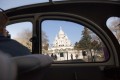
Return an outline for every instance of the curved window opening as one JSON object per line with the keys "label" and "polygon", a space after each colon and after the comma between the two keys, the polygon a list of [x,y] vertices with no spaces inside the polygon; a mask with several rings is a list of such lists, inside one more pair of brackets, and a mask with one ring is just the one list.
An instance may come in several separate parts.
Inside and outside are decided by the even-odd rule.
{"label": "curved window opening", "polygon": [[21,23],[17,23],[11,24],[7,26],[6,27],[6,28],[9,33],[10,37],[8,37],[17,41],[28,48],[31,52],[32,50],[32,42],[31,44],[30,39],[32,36],[32,23],[30,22],[19,22]]}
{"label": "curved window opening", "polygon": [[85,26],[82,25],[77,23],[63,20],[45,20],[41,23],[42,37],[42,54],[48,55],[52,57],[53,58],[55,62],[103,62],[109,59],[109,55],[108,51],[106,47],[100,38],[92,31]]}
{"label": "curved window opening", "polygon": [[120,17],[111,17],[107,19],[106,24],[109,29],[110,29],[117,39],[120,45]]}

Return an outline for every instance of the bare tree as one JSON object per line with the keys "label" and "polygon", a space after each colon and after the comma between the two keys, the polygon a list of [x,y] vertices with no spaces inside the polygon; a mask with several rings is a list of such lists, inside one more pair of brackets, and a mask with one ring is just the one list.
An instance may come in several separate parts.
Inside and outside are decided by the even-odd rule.
{"label": "bare tree", "polygon": [[32,36],[32,31],[28,29],[24,29],[22,32],[18,33],[18,36],[14,39],[16,40],[25,46],[29,49],[30,49],[31,52],[32,50],[32,43],[29,41]]}
{"label": "bare tree", "polygon": [[44,52],[48,50],[49,45],[48,42],[48,37],[44,31],[42,31],[42,49]]}
{"label": "bare tree", "polygon": [[[30,39],[32,36],[32,31],[28,29],[24,29],[22,32],[18,33],[18,36],[14,39],[16,40],[25,46],[29,49],[30,49],[31,52],[32,50],[32,42],[31,44]],[[43,30],[42,33],[42,49],[45,50],[43,51],[48,50],[48,46],[49,46],[48,42],[48,38],[45,32]]]}

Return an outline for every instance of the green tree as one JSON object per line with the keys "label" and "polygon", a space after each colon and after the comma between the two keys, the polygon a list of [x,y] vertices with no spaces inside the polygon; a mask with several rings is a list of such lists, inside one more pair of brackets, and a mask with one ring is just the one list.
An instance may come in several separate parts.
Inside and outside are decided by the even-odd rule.
{"label": "green tree", "polygon": [[79,44],[80,43],[76,42],[74,48],[75,50],[79,50],[80,48]]}
{"label": "green tree", "polygon": [[92,44],[91,39],[93,38],[91,38],[89,29],[85,27],[83,31],[82,32],[82,37],[79,42],[76,42],[74,48],[74,49],[79,50],[83,49],[84,50],[89,50],[87,49],[91,50],[92,46],[91,42]]}
{"label": "green tree", "polygon": [[88,27],[87,29],[86,26],[82,32],[82,37],[80,41],[79,42],[79,46],[84,49],[86,50],[88,50],[86,49],[91,50],[92,47],[91,40],[92,39],[89,33]]}
{"label": "green tree", "polygon": [[93,41],[92,42],[92,49],[95,51],[100,51],[102,47],[102,42],[99,43],[99,42],[95,40]]}
{"label": "green tree", "polygon": [[90,51],[90,60],[93,61],[92,58],[92,51],[91,51],[93,47],[92,44],[92,38],[90,34],[90,30],[88,28],[84,27],[84,30],[82,32],[82,37],[79,42],[76,42],[74,48],[78,50],[86,50],[88,54]]}
{"label": "green tree", "polygon": [[74,49],[80,51],[78,50],[83,50],[87,51],[87,52],[91,59],[89,60],[93,61],[95,60],[91,57],[94,57],[94,55],[96,52],[97,54],[99,50],[99,53],[102,48],[102,43],[100,38],[95,34],[87,28],[85,27],[83,31],[82,32],[82,36],[80,40],[78,41],[80,42],[76,42],[74,48]]}

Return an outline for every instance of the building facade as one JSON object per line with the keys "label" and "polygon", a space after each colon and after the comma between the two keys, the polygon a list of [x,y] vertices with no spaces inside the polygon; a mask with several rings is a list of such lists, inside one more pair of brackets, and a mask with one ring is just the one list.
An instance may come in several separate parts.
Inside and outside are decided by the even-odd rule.
{"label": "building facade", "polygon": [[48,51],[48,55],[49,55],[54,58],[54,60],[60,61],[65,60],[81,59],[83,59],[82,52],[83,51],[80,51],[74,50],[74,46],[69,39],[67,35],[67,33],[66,35],[60,26],[60,29],[57,35],[56,35],[52,45],[50,47],[49,45]]}

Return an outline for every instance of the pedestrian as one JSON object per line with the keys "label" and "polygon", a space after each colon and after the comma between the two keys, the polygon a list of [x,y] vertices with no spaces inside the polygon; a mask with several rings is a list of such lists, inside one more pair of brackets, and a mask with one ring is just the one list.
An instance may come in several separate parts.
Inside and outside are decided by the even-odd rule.
{"label": "pedestrian", "polygon": [[75,55],[76,59],[78,59],[78,54]]}
{"label": "pedestrian", "polygon": [[73,60],[73,54],[71,54],[71,60]]}

